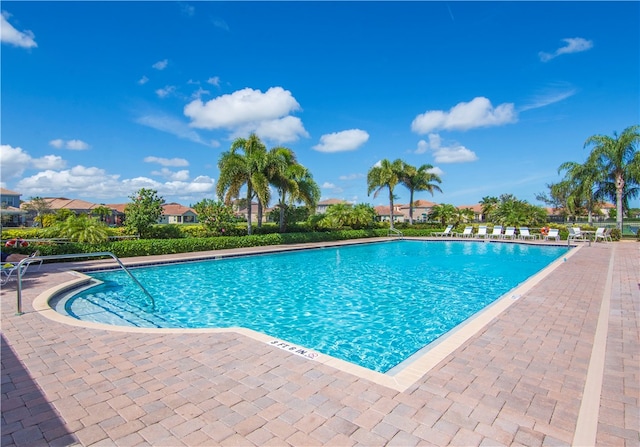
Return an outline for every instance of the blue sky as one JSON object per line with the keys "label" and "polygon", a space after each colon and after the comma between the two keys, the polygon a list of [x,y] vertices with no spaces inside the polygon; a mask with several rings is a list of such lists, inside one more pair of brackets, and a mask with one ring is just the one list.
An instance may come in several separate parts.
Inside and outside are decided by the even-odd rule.
{"label": "blue sky", "polygon": [[[335,2],[2,2],[1,34],[1,186],[22,193],[23,201],[33,196],[77,198],[98,203],[121,203],[141,187],[155,189],[165,200],[190,205],[204,198],[215,198],[218,159],[235,138],[255,131],[269,148],[281,145],[291,148],[321,186],[322,198],[338,198],[358,203],[387,204],[387,195],[367,196],[366,174],[379,160],[400,158],[414,165],[431,164],[442,179],[442,193],[418,193],[416,199],[470,206],[485,197],[509,193],[535,204],[535,193],[548,191],[547,184],[559,181],[558,166],[565,161],[583,162],[589,152],[583,145],[589,135],[621,133],[628,126],[640,123],[640,2]],[[395,191],[400,203],[408,202],[408,192],[399,185]]]}

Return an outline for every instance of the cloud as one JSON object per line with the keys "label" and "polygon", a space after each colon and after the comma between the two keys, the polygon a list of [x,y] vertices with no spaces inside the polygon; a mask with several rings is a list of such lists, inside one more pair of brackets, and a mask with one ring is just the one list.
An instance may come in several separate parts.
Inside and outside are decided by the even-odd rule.
{"label": "cloud", "polygon": [[576,94],[576,89],[563,87],[562,89],[554,88],[550,88],[534,96],[529,103],[519,108],[519,111],[524,111],[544,107],[564,100]]}
{"label": "cloud", "polygon": [[362,145],[367,142],[369,138],[369,134],[365,131],[358,129],[351,129],[321,136],[319,145],[313,146],[316,151],[331,153],[355,150]]}
{"label": "cloud", "polygon": [[339,177],[340,180],[347,181],[360,179],[366,177],[365,174],[359,173],[353,173],[355,174],[344,175]]}
{"label": "cloud", "polygon": [[191,119],[190,127],[206,129],[226,129],[231,131],[233,136],[243,136],[253,132],[257,133],[260,137],[281,142],[296,141],[300,136],[308,137],[301,120],[289,115],[293,112],[300,110],[300,106],[290,92],[280,87],[273,87],[264,92],[247,88],[228,94],[222,95],[206,102],[196,99],[184,107],[184,114]]}
{"label": "cloud", "polygon": [[137,81],[137,82],[139,85],[143,85],[147,83],[149,80],[150,79],[146,76],[144,76]]}
{"label": "cloud", "polygon": [[458,143],[453,143],[449,145],[443,146],[441,137],[437,134],[429,134],[429,141],[421,140],[418,142],[418,146],[415,153],[420,154],[428,152],[432,152],[435,162],[440,163],[462,163],[476,161],[478,158],[475,153],[462,145]]}
{"label": "cloud", "polygon": [[180,138],[192,141],[198,143],[208,145],[207,143],[203,141],[199,135],[185,123],[176,118],[165,115],[144,115],[135,119],[135,122],[142,125],[174,135]]}
{"label": "cloud", "polygon": [[38,169],[60,169],[65,167],[66,163],[61,157],[53,155],[49,155],[38,158],[33,158],[25,151],[19,147],[13,147],[9,145],[0,145],[0,175],[4,179],[21,177],[25,170],[33,168]]}
{"label": "cloud", "polygon": [[168,59],[164,59],[153,64],[152,67],[153,68],[160,71],[164,70],[167,67],[168,63]]}
{"label": "cloud", "polygon": [[412,131],[419,134],[423,134],[439,130],[467,130],[480,127],[498,126],[506,124],[517,122],[517,114],[512,103],[504,103],[494,108],[489,100],[484,97],[477,97],[469,102],[462,102],[454,106],[448,111],[431,110],[417,116],[413,121],[411,125]]}
{"label": "cloud", "polygon": [[70,140],[55,139],[50,141],[49,140],[49,145],[58,149],[63,149],[63,148],[71,150],[78,150],[76,151],[86,150],[90,148],[89,144],[81,140],[76,139]]}
{"label": "cloud", "polygon": [[33,48],[37,47],[37,43],[35,41],[35,37],[33,32],[28,30],[20,31],[13,27],[8,21],[11,16],[8,12],[2,11],[0,18],[0,41],[17,47],[26,48]]}
{"label": "cloud", "polygon": [[174,86],[165,86],[164,88],[158,89],[155,92],[158,97],[163,98],[164,98],[172,94],[176,91],[176,87]]}
{"label": "cloud", "polygon": [[156,163],[166,167],[166,166],[177,167],[188,166],[189,162],[185,159],[179,158],[174,158],[170,159],[152,156],[148,156],[144,158],[144,162],[151,163]]}
{"label": "cloud", "polygon": [[176,172],[172,171],[167,168],[163,168],[159,171],[152,171],[151,174],[153,175],[157,175],[172,181],[187,181],[189,178],[189,170],[181,170]]}
{"label": "cloud", "polygon": [[328,182],[324,182],[321,186],[321,188],[326,189],[331,189],[336,187],[336,185],[332,183]]}
{"label": "cloud", "polygon": [[213,76],[215,77],[210,77],[206,82],[217,87],[221,86],[220,85],[220,78],[217,76]]}
{"label": "cloud", "polygon": [[539,52],[539,57],[542,62],[547,62],[561,55],[574,53],[586,51],[593,47],[593,42],[579,37],[574,38],[566,38],[561,40],[567,44],[565,46],[558,48],[554,53]]}
{"label": "cloud", "polygon": [[218,18],[214,18],[213,20],[212,18],[212,22],[215,27],[221,29],[225,31],[230,31],[230,29],[227,23],[222,19]]}

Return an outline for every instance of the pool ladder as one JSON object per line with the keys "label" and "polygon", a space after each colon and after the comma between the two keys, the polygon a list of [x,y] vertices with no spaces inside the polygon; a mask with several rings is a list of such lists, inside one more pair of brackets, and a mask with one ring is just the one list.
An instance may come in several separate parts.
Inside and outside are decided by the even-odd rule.
{"label": "pool ladder", "polygon": [[402,240],[404,237],[404,236],[402,232],[394,228],[390,228],[387,235],[390,237],[391,236],[397,236],[401,238]]}
{"label": "pool ladder", "polygon": [[63,259],[81,258],[90,257],[100,257],[109,256],[115,260],[119,265],[128,275],[142,290],[151,302],[152,310],[155,310],[155,301],[148,291],[144,287],[124,265],[118,257],[111,252],[99,252],[95,253],[67,254],[60,255],[38,256],[34,256],[23,259],[17,265],[17,308],[16,315],[22,315],[22,267],[24,264],[28,264],[39,261]]}

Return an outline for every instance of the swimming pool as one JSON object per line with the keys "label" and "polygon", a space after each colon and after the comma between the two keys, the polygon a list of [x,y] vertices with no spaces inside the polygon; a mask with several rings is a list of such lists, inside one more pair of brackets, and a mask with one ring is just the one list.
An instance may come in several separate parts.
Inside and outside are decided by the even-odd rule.
{"label": "swimming pool", "polygon": [[90,275],[103,283],[51,304],[59,311],[79,319],[111,324],[145,327],[194,328],[245,327],[380,372],[387,371],[500,297],[567,252],[567,247],[488,242],[430,241],[414,241],[404,240],[206,261],[137,268],[132,272],[154,297],[156,308],[152,311],[148,298],[123,271],[96,272]]}

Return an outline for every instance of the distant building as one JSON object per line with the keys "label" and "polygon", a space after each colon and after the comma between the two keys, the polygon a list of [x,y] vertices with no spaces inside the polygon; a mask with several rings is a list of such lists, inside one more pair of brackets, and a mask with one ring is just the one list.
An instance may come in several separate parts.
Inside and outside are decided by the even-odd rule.
{"label": "distant building", "polygon": [[322,200],[316,204],[316,214],[324,214],[331,205],[341,204],[349,206],[353,205],[349,202],[344,200],[332,198],[330,199]]}
{"label": "distant building", "polygon": [[485,221],[485,217],[483,214],[482,209],[482,205],[480,204],[476,204],[472,205],[464,205],[456,207],[460,210],[470,209],[473,213],[474,214],[473,221],[476,222],[483,222]]}
{"label": "distant building", "polygon": [[174,202],[162,205],[163,213],[158,222],[159,224],[190,224],[197,223],[197,213],[193,208],[187,207]]}
{"label": "distant building", "polygon": [[[413,222],[425,222],[428,220],[428,216],[431,212],[432,208],[438,204],[428,201],[420,200],[416,200],[413,204]],[[401,205],[397,208],[402,215],[405,221],[410,221],[409,216],[410,208],[409,203],[405,205]],[[394,210],[394,217],[396,213]]]}
{"label": "distant building", "polygon": [[21,209],[20,210],[21,199],[20,201],[21,194],[4,188],[0,188],[0,213],[3,226],[15,227],[25,225],[26,221],[27,212]]}

